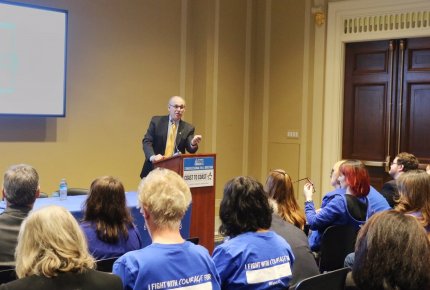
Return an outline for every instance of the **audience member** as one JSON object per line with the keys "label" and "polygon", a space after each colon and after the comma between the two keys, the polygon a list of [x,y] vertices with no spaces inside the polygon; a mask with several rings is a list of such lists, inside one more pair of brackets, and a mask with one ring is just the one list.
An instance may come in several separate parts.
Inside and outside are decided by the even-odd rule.
{"label": "audience member", "polygon": [[145,219],[145,223],[152,239],[152,244],[142,249],[126,253],[115,262],[113,268],[113,273],[121,277],[125,289],[168,289],[180,287],[193,287],[193,289],[220,289],[220,281],[214,264],[207,250],[203,247],[184,240],[179,231],[181,221],[191,202],[191,192],[184,180],[172,170],[156,168],[148,174],[146,178],[142,180],[138,188],[141,211]]}
{"label": "audience member", "polygon": [[[281,168],[270,172],[266,181],[265,190],[270,204],[274,210],[272,217],[272,221],[270,229],[285,239],[291,247],[294,255],[295,259],[292,271],[292,277],[289,289],[293,289],[298,282],[306,278],[320,274],[314,257],[310,249],[307,237],[302,229],[305,221],[304,216],[299,207],[295,198],[291,178]],[[296,219],[296,224],[293,223]]]}
{"label": "audience member", "polygon": [[224,195],[220,205],[220,218],[222,223],[218,232],[230,238],[222,244],[215,248],[213,255],[214,262],[220,275],[222,289],[286,289],[291,281],[292,274],[291,269],[294,264],[294,257],[290,245],[280,236],[269,230],[271,223],[272,211],[262,185],[250,177],[237,177],[227,182],[224,189]]}
{"label": "audience member", "polygon": [[87,250],[87,244],[84,236],[75,218],[65,208],[57,206],[49,206],[33,212],[25,219],[20,230],[16,252],[16,272],[19,279],[0,286],[1,290],[27,289],[38,290],[60,289],[65,290],[118,290],[122,289],[120,279],[113,275],[93,270],[95,262]]}
{"label": "audience member", "polygon": [[428,175],[429,174],[430,176],[430,165],[429,163],[426,167],[426,171]]}
{"label": "audience member", "polygon": [[[368,213],[369,217],[375,213],[380,211],[387,210],[391,209],[386,199],[372,186],[370,186],[370,190],[367,196],[369,202]],[[339,167],[345,160],[340,161],[336,162],[332,169],[330,177],[331,179],[331,184],[335,189],[334,191],[327,193],[323,199],[324,204],[324,199],[331,198],[335,194],[340,192],[345,193],[345,189],[341,189],[338,179],[339,175]]]}
{"label": "audience member", "polygon": [[83,221],[80,225],[87,238],[90,252],[96,260],[117,257],[118,257],[129,251],[139,249],[143,246],[140,235],[133,223],[129,209],[127,207],[124,186],[118,179],[110,176],[104,176],[96,179],[92,182],[84,208],[84,216]]}
{"label": "audience member", "polygon": [[412,154],[404,152],[397,154],[390,166],[389,174],[394,179],[389,181],[384,184],[381,190],[381,194],[385,197],[391,207],[393,208],[396,206],[399,195],[397,189],[396,183],[396,179],[404,173],[410,170],[418,169],[419,163],[418,159]]}
{"label": "audience member", "polygon": [[312,231],[309,237],[309,241],[312,251],[319,251],[321,237],[325,229],[332,225],[344,225],[349,224],[358,228],[367,220],[368,201],[366,197],[370,190],[369,176],[366,168],[362,162],[357,160],[347,160],[339,166],[339,175],[337,179],[339,183],[340,189],[344,189],[344,192],[340,191],[327,194],[320,208],[317,213],[312,199],[314,190],[312,184],[308,183],[304,185],[305,205],[305,212],[308,223]]}
{"label": "audience member", "polygon": [[17,239],[21,223],[26,218],[33,207],[35,200],[40,195],[39,178],[37,171],[29,165],[23,164],[15,165],[8,168],[4,175],[2,194],[6,201],[6,208],[3,213],[0,214],[0,266],[15,266],[15,259],[14,254],[17,243]]}
{"label": "audience member", "polygon": [[[385,290],[389,289],[404,290],[417,290],[430,289],[430,271],[427,270],[430,263],[430,245],[425,232],[417,221],[413,217],[394,211],[386,211],[373,215],[359,232],[355,249],[355,262],[352,269],[352,274],[353,280],[358,288],[364,290],[370,289],[375,290]],[[347,278],[347,282],[352,281]]]}
{"label": "audience member", "polygon": [[424,170],[410,170],[399,177],[396,181],[399,194],[399,201],[395,209],[400,212],[408,214],[416,217],[425,229],[430,238],[430,176]]}
{"label": "audience member", "polygon": [[303,230],[306,222],[305,217],[303,213],[298,204],[294,195],[294,190],[292,182],[290,177],[284,170],[280,169],[276,169],[271,171],[268,176],[266,182],[265,189],[268,195],[269,201],[275,213],[281,217],[286,221],[290,223]]}

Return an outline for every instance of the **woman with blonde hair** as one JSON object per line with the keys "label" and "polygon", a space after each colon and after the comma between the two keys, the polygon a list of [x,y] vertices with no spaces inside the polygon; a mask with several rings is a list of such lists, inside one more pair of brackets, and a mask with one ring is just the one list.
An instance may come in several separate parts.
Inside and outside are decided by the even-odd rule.
{"label": "woman with blonde hair", "polygon": [[286,221],[292,224],[301,229],[303,229],[306,222],[305,216],[298,204],[295,197],[293,185],[290,177],[284,170],[280,169],[276,169],[271,171],[266,179],[265,190],[267,193],[270,203],[273,208],[275,213],[282,217]]}
{"label": "woman with blonde hair", "polygon": [[180,230],[181,222],[191,202],[192,198],[190,189],[182,177],[172,170],[161,168],[155,168],[140,183],[138,189],[138,196],[141,212],[145,220],[145,224],[152,239],[152,244],[142,249],[127,252],[116,261],[113,266],[113,273],[121,278],[125,290],[157,289],[204,289],[220,290],[220,280],[214,264],[207,250],[203,247],[184,240],[181,235]]}
{"label": "woman with blonde hair", "polygon": [[398,203],[395,209],[400,212],[412,215],[412,216],[416,217],[426,230],[427,234],[430,235],[430,175],[422,170],[410,170],[400,175],[396,181],[398,191],[400,196],[398,200]]}
{"label": "woman with blonde hair", "polygon": [[23,221],[18,238],[18,243],[15,254],[16,258],[16,272],[19,279],[0,286],[0,289],[19,289],[48,290],[52,289],[73,290],[103,290],[122,290],[122,284],[119,277],[94,270],[95,266],[95,261],[88,251],[85,237],[74,217],[65,208],[58,206],[48,206],[33,212]]}

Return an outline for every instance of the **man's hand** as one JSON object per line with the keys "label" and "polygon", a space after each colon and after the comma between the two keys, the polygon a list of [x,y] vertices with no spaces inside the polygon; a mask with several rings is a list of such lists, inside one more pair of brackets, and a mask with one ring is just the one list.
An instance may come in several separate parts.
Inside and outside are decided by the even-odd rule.
{"label": "man's hand", "polygon": [[164,158],[163,155],[159,154],[155,155],[154,155],[150,157],[150,161],[153,162],[155,162],[163,159]]}
{"label": "man's hand", "polygon": [[191,146],[195,147],[199,144],[202,139],[202,136],[200,135],[195,135],[191,141]]}

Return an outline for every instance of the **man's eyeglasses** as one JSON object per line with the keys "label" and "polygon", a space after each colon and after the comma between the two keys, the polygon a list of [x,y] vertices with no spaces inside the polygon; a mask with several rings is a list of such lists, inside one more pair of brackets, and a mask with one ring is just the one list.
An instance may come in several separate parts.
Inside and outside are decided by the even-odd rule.
{"label": "man's eyeglasses", "polygon": [[315,189],[314,183],[312,182],[310,178],[306,177],[304,178],[302,178],[295,181],[292,183],[298,183],[298,182],[306,180],[306,181],[312,185],[312,190],[314,194],[316,190]]}
{"label": "man's eyeglasses", "polygon": [[185,109],[185,105],[169,105],[169,106],[174,108],[176,110],[180,110],[178,109],[183,110]]}

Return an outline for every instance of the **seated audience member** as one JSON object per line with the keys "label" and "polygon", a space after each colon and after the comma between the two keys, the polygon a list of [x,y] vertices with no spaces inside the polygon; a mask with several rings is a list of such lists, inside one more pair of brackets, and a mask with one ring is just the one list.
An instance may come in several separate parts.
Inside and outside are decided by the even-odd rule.
{"label": "seated audience member", "polygon": [[15,165],[8,168],[4,175],[2,194],[6,201],[6,209],[0,215],[0,266],[15,266],[15,259],[14,254],[17,243],[17,239],[21,223],[26,218],[33,207],[35,200],[40,195],[39,182],[39,177],[37,171],[29,165],[23,164]]}
{"label": "seated audience member", "polygon": [[290,176],[280,169],[277,169],[270,172],[266,181],[265,190],[270,204],[274,210],[272,217],[272,221],[270,229],[285,239],[291,247],[295,258],[292,273],[292,277],[289,290],[291,289],[300,281],[306,278],[316,275],[320,273],[313,255],[310,249],[307,237],[302,229],[305,221],[304,216],[295,199],[293,187]]}
{"label": "seated audience member", "polygon": [[96,179],[92,182],[87,199],[85,203],[83,220],[81,227],[87,238],[90,252],[96,260],[117,257],[118,257],[129,251],[142,248],[142,244],[140,235],[133,223],[129,209],[127,207],[124,186],[118,179],[110,176],[105,176]]}
{"label": "seated audience member", "polygon": [[272,211],[262,185],[250,177],[237,177],[227,182],[224,189],[224,195],[220,205],[220,214],[221,224],[219,232],[230,239],[214,249],[213,258],[221,279],[221,289],[284,289],[288,287],[292,276],[291,268],[294,264],[294,257],[290,245],[281,237],[269,229],[271,224]]}
{"label": "seated audience member", "polygon": [[424,170],[411,170],[401,175],[397,180],[397,186],[400,197],[399,198],[398,203],[395,209],[400,212],[411,215],[417,218],[424,228],[429,236],[430,238],[430,176]]}
{"label": "seated audience member", "polygon": [[419,163],[417,158],[413,154],[402,152],[397,155],[393,161],[390,166],[389,174],[394,179],[389,181],[384,184],[381,190],[381,194],[385,197],[391,207],[394,208],[397,204],[396,200],[400,197],[399,196],[397,188],[396,183],[397,178],[407,171],[412,170],[418,169]]}
{"label": "seated audience member", "polygon": [[0,286],[1,290],[27,289],[38,290],[54,289],[71,290],[122,290],[121,280],[116,276],[94,270],[95,262],[93,258],[88,252],[85,238],[75,218],[65,208],[58,206],[48,206],[33,212],[24,220],[19,234],[16,252],[16,273],[19,279]]}
{"label": "seated audience member", "polygon": [[339,183],[340,189],[344,189],[344,193],[340,191],[330,194],[330,198],[326,198],[317,213],[312,199],[314,191],[312,183],[306,183],[304,187],[305,203],[305,212],[308,223],[312,231],[309,237],[309,243],[313,251],[319,251],[321,236],[326,228],[332,225],[354,225],[357,229],[367,220],[368,202],[366,197],[370,191],[369,176],[367,170],[362,162],[358,160],[347,160],[339,166],[339,177],[336,179]]}
{"label": "seated audience member", "polygon": [[[391,209],[391,208],[386,199],[372,186],[370,186],[370,190],[367,196],[369,204],[368,211],[368,215],[369,217],[375,213],[380,211],[387,210]],[[332,169],[330,177],[331,181],[331,185],[335,188],[335,190],[326,194],[323,199],[323,203],[330,199],[334,195],[340,192],[345,194],[345,189],[340,188],[340,185],[338,180],[339,174],[339,168],[341,164],[345,162],[345,159],[340,161],[336,162]]]}
{"label": "seated audience member", "polygon": [[152,244],[144,248],[126,253],[115,262],[113,268],[113,273],[121,277],[125,289],[168,289],[180,287],[189,287],[193,289],[220,289],[219,277],[214,264],[207,250],[203,247],[184,240],[179,231],[181,222],[191,202],[191,192],[184,180],[176,173],[167,169],[156,168],[152,171],[141,182],[138,189],[138,195],[141,212],[145,219],[145,223],[152,240]]}
{"label": "seated audience member", "polygon": [[422,227],[413,217],[392,210],[378,213],[371,217],[362,228],[358,235],[355,250],[355,262],[352,269],[352,280],[347,277],[347,287],[353,281],[359,289],[366,290],[368,289],[377,290],[395,289],[400,290],[419,290],[430,289],[430,272],[427,267],[430,263],[430,246],[429,241]]}
{"label": "seated audience member", "polygon": [[295,198],[293,185],[290,177],[284,170],[278,169],[270,172],[267,178],[265,188],[269,198],[269,202],[274,210],[275,213],[283,219],[288,222],[303,230],[306,222],[305,217]]}

